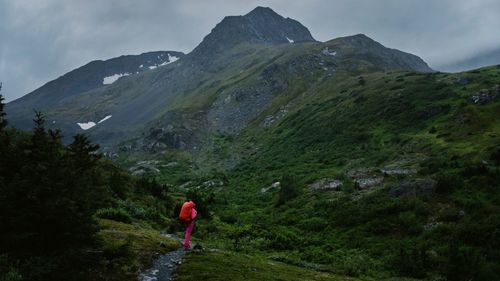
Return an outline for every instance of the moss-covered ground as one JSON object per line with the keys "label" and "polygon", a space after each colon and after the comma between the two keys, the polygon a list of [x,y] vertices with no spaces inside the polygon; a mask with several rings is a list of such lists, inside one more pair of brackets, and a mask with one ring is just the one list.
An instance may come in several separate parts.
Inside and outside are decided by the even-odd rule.
{"label": "moss-covered ground", "polygon": [[326,272],[317,271],[287,264],[264,257],[251,255],[239,254],[231,252],[204,252],[200,253],[191,253],[185,257],[184,262],[178,269],[174,280],[183,281],[199,280],[214,281],[219,281],[228,280],[237,281],[241,280],[250,281],[278,281],[282,280],[311,281],[355,281],[359,279],[345,277]]}
{"label": "moss-covered ground", "polygon": [[159,231],[146,226],[135,225],[104,219],[100,219],[99,224],[101,228],[98,235],[103,244],[103,249],[105,258],[101,263],[101,267],[94,272],[94,278],[101,280],[136,280],[138,271],[144,270],[150,267],[155,259],[160,255],[176,249],[180,247],[180,243],[176,241],[161,235]]}

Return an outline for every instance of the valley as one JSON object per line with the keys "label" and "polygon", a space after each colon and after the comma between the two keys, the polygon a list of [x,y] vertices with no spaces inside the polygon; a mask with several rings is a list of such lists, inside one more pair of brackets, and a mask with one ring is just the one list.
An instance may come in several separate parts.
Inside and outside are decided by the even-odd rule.
{"label": "valley", "polygon": [[[183,227],[177,220],[181,204],[188,198],[196,201],[198,213],[193,241],[197,246],[176,264],[173,280],[495,280],[500,278],[500,66],[491,66],[458,73],[435,72],[418,56],[389,48],[362,34],[337,38],[324,42],[316,41],[306,27],[292,19],[282,17],[269,8],[258,7],[246,15],[224,17],[191,53],[164,51],[91,62],[4,106],[9,127],[0,125],[1,156],[0,183],[0,222],[6,225],[0,233],[1,242],[0,273],[11,276],[0,280],[57,280],[65,270],[73,272],[76,280],[137,280],[162,255],[181,247],[171,234],[182,236]],[[73,215],[83,225],[81,238],[74,228]],[[74,252],[65,251],[63,245],[75,247]],[[64,235],[79,236],[77,243]],[[47,241],[47,248],[33,241]],[[41,111],[33,122],[33,110]]]}

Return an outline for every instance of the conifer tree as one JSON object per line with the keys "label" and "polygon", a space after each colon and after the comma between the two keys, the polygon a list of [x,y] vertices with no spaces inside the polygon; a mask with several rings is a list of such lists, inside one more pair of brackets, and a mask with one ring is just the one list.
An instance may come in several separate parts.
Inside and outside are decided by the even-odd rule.
{"label": "conifer tree", "polygon": [[75,168],[82,169],[86,169],[91,166],[95,164],[100,157],[97,153],[96,153],[100,146],[96,144],[92,144],[90,140],[86,136],[81,134],[78,134],[73,137],[73,141],[68,147],[70,152],[74,158],[76,166]]}
{"label": "conifer tree", "polygon": [[6,113],[4,112],[4,108],[5,104],[3,103],[4,99],[2,95],[1,96],[2,82],[0,82],[0,132],[7,126],[7,122],[5,118],[6,117]]}

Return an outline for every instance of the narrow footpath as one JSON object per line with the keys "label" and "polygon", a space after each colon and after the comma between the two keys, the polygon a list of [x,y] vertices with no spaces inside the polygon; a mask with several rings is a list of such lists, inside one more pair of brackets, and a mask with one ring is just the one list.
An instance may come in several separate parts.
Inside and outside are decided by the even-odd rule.
{"label": "narrow footpath", "polygon": [[[186,252],[181,246],[179,249],[167,253],[162,255],[156,260],[151,268],[144,272],[139,276],[139,281],[168,281],[172,280],[172,276],[176,269],[178,265],[182,263],[182,259]],[[168,237],[181,242],[180,238],[174,235],[170,234],[164,234]]]}

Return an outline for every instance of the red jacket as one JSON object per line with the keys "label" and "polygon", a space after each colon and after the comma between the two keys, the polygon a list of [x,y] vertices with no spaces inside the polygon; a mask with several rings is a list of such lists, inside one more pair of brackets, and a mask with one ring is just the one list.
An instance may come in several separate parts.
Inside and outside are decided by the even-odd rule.
{"label": "red jacket", "polygon": [[195,209],[196,206],[194,202],[190,201],[183,203],[179,216],[179,219],[183,221],[190,221],[195,219],[197,214],[196,210]]}

